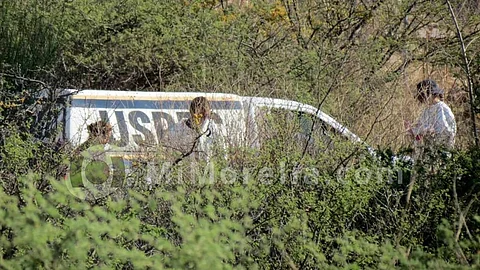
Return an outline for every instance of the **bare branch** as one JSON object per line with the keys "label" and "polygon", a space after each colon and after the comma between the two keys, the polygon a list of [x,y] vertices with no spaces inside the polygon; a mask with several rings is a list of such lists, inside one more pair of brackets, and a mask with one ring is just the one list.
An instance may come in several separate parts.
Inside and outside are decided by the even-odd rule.
{"label": "bare branch", "polygon": [[479,141],[476,124],[475,113],[475,107],[474,103],[475,97],[473,93],[472,75],[471,74],[469,62],[466,51],[466,47],[465,42],[462,36],[462,33],[459,26],[455,13],[449,0],[446,0],[451,16],[456,28],[456,33],[460,43],[465,73],[466,71],[468,90],[470,105],[470,109],[472,125],[473,133],[476,147],[480,146],[479,145]]}
{"label": "bare branch", "polygon": [[2,76],[12,78],[21,80],[31,82],[40,84],[44,87],[47,88],[47,84],[45,82],[33,79],[27,78],[21,76],[13,75],[15,74],[0,73],[0,77]]}
{"label": "bare branch", "polygon": [[468,264],[468,262],[462,249],[459,243],[458,242],[462,227],[465,221],[464,214],[461,209],[459,204],[457,191],[456,190],[456,177],[454,177],[453,182],[453,192],[455,204],[459,215],[459,223],[458,228],[455,239],[455,244],[457,248],[457,257],[461,260],[463,264]]}

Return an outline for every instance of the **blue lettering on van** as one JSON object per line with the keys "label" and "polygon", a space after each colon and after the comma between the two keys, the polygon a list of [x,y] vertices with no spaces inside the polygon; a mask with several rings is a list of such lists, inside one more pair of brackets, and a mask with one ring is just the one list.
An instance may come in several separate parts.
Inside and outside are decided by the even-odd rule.
{"label": "blue lettering on van", "polygon": [[[113,132],[110,138],[110,142],[115,145],[120,147],[124,147],[128,145],[129,141],[128,131],[126,122],[122,111],[115,111],[115,115],[120,134],[120,140],[115,140],[113,136]],[[108,117],[107,111],[99,111],[100,117],[100,119],[106,122],[110,122],[109,119],[109,115]]]}
{"label": "blue lettering on van", "polygon": [[[156,111],[158,112],[152,112],[152,114],[156,131],[157,137],[159,141],[164,138],[165,132],[165,131],[172,127],[174,124],[174,120],[170,114],[164,112],[160,112]],[[167,125],[164,129],[162,118],[167,124]]]}
{"label": "blue lettering on van", "polygon": [[181,112],[176,112],[177,118],[178,120],[179,118],[179,122],[181,119],[189,118],[190,117],[190,113],[187,111],[183,111]]}
{"label": "blue lettering on van", "polygon": [[[160,111],[155,111],[151,112],[151,117],[144,112],[140,111],[132,111],[128,113],[128,123],[125,118],[124,111],[119,110],[115,110],[114,113],[116,121],[116,125],[118,128],[120,135],[120,140],[115,140],[113,134],[110,140],[111,143],[119,147],[126,147],[130,142],[130,140],[127,123],[141,134],[133,134],[132,137],[134,143],[140,146],[146,144],[150,145],[158,143],[164,138],[166,131],[174,126],[175,122],[173,116],[167,113]],[[107,122],[110,122],[110,116],[106,110],[99,110],[100,119]],[[180,120],[186,118],[190,115],[188,111],[184,111],[182,112],[176,112],[177,119]],[[219,115],[215,113],[213,113],[212,117],[217,124],[221,125],[223,122]],[[145,125],[153,122],[154,130],[149,130]]]}
{"label": "blue lettering on van", "polygon": [[142,136],[136,134],[132,135],[134,142],[138,145],[142,145],[146,144],[150,145],[155,144],[155,139],[153,133],[144,126],[142,124],[150,123],[150,119],[149,118],[146,114],[141,111],[131,111],[129,114],[129,121],[131,125],[133,128],[141,133],[145,139],[142,139]]}

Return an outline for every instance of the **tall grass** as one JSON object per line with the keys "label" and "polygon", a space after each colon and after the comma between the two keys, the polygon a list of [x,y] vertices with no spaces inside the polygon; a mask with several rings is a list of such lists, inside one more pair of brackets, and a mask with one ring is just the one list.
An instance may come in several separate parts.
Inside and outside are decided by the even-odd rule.
{"label": "tall grass", "polygon": [[1,68],[23,76],[31,74],[35,71],[50,66],[56,62],[60,47],[58,35],[56,33],[58,25],[54,25],[51,20],[53,14],[47,10],[50,5],[47,1],[0,1],[0,63],[5,67]]}

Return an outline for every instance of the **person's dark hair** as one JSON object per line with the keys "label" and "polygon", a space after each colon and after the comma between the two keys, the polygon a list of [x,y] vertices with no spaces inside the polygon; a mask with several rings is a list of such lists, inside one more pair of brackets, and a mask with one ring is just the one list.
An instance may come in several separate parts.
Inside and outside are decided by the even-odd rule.
{"label": "person's dark hair", "polygon": [[112,127],[111,126],[108,122],[102,121],[98,121],[87,126],[88,131],[90,135],[90,136],[97,137],[106,137],[112,131]]}
{"label": "person's dark hair", "polygon": [[422,81],[418,83],[416,87],[417,89],[417,93],[416,97],[419,102],[424,103],[430,96],[439,97],[443,102],[444,98],[444,91],[440,88],[439,87],[435,81],[430,79],[428,79]]}
{"label": "person's dark hair", "polygon": [[197,97],[192,100],[190,106],[190,112],[192,115],[197,114],[202,114],[202,118],[208,117],[210,116],[211,108],[209,101],[208,102],[207,98],[200,96],[201,97]]}

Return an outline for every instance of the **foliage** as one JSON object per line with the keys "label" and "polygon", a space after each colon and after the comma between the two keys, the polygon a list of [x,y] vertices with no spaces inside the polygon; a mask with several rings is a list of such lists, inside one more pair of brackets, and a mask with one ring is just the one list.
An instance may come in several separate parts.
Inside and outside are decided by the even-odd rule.
{"label": "foliage", "polygon": [[[302,267],[327,269],[346,268],[375,268],[388,269],[392,267],[430,269],[477,267],[480,260],[478,256],[480,223],[473,216],[480,206],[477,201],[469,202],[473,194],[458,193],[459,205],[465,214],[466,224],[460,231],[462,236],[457,241],[458,217],[451,199],[452,188],[448,188],[449,183],[442,184],[446,189],[432,189],[422,196],[422,184],[414,195],[414,208],[405,211],[402,203],[394,207],[389,201],[401,200],[405,193],[395,192],[400,188],[378,176],[368,178],[366,172],[378,170],[385,173],[373,160],[364,162],[361,167],[348,169],[346,177],[341,179],[325,174],[316,178],[300,177],[292,171],[293,167],[287,164],[283,176],[280,171],[272,171],[271,176],[264,173],[253,173],[247,181],[243,178],[222,179],[219,174],[225,167],[217,168],[213,183],[207,175],[200,174],[193,178],[176,178],[153,189],[131,188],[121,197],[108,197],[94,201],[82,201],[72,195],[64,182],[49,178],[50,191],[44,194],[33,184],[41,178],[34,173],[18,179],[21,186],[17,195],[9,195],[2,190],[0,198],[2,266],[8,268],[79,268],[94,267],[111,268],[115,267],[136,268],[150,267],[161,268],[245,268],[260,267],[293,268]],[[458,163],[467,154],[457,154],[446,166],[454,166],[458,171],[469,170],[469,161]],[[435,176],[428,176],[429,181],[446,181],[453,169]],[[477,178],[466,173],[456,177],[465,183]]]}
{"label": "foliage", "polygon": [[[480,151],[470,145],[468,114],[463,115],[465,76],[461,69],[462,57],[446,5],[437,1],[238,1],[186,1],[118,0],[52,1],[0,1],[0,247],[2,268],[236,268],[463,269],[480,267],[479,171]],[[358,145],[353,145],[321,128],[311,129],[312,119],[277,113],[265,116],[260,149],[230,149],[232,159],[214,159],[209,163],[184,160],[148,183],[147,161],[140,160],[121,189],[107,197],[79,200],[64,179],[67,165],[78,157],[72,156],[68,145],[57,140],[62,127],[57,118],[65,104],[57,89],[116,89],[129,90],[228,92],[243,95],[281,97],[308,103],[328,112],[371,144],[380,146],[374,158]],[[448,158],[436,156],[422,166],[399,162],[394,153],[404,144],[402,119],[414,116],[410,90],[419,78],[433,77],[441,82],[455,111],[459,125],[459,149]],[[476,1],[452,1],[467,43],[474,88],[479,84],[478,36],[480,23]],[[166,156],[160,149],[152,167],[162,171]],[[413,177],[415,182],[410,201],[406,198]]]}

